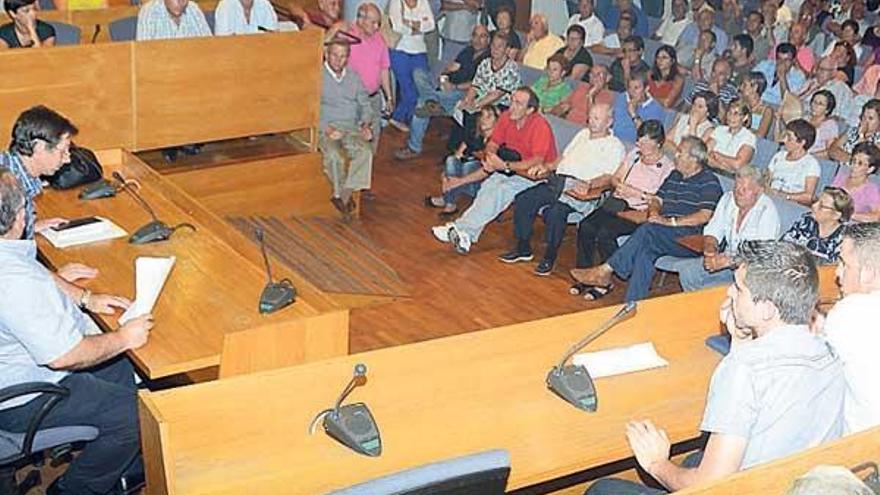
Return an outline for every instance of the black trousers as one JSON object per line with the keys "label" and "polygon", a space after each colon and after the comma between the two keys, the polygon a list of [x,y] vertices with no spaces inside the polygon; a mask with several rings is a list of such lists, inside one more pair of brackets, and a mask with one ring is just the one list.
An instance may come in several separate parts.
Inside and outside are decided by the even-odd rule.
{"label": "black trousers", "polygon": [[[617,240],[619,236],[632,234],[639,225],[621,218],[614,214],[599,208],[581,221],[578,226],[576,266],[580,268],[588,268],[605,262],[618,248]],[[597,252],[599,256],[597,260],[593,254]]]}
{"label": "black trousers", "polygon": [[[59,383],[70,390],[70,396],[57,403],[41,424],[42,428],[76,425],[94,426],[99,429],[99,436],[93,441],[88,443],[82,452],[71,464],[64,476],[65,486],[71,493],[86,495],[107,493],[115,486],[124,470],[139,456],[140,440],[136,390],[132,366],[125,357],[119,357],[102,365],[85,371],[72,372]],[[40,396],[23,405],[0,411],[0,425],[9,431],[24,432],[34,414],[45,401],[46,397]]]}
{"label": "black trousers", "polygon": [[568,204],[558,201],[559,190],[548,183],[542,183],[520,193],[515,199],[514,230],[517,241],[520,248],[530,247],[530,239],[533,233],[533,224],[541,208],[546,207],[543,212],[543,216],[545,223],[545,247],[544,259],[555,263],[559,248],[562,242],[569,214],[574,211]]}

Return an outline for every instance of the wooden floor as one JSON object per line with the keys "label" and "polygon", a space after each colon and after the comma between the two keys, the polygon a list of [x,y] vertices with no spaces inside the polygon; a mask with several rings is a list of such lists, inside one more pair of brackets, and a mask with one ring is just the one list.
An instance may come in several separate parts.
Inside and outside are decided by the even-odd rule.
{"label": "wooden floor", "polygon": [[[429,228],[440,223],[436,210],[423,206],[424,195],[439,193],[442,158],[445,154],[445,139],[449,123],[435,120],[428,134],[423,157],[407,162],[395,162],[391,153],[405,142],[405,135],[390,126],[383,131],[379,151],[375,160],[372,191],[376,197],[363,203],[362,217],[355,223],[381,250],[384,261],[396,270],[410,291],[411,298],[382,305],[352,310],[350,350],[355,352],[409,343],[547,317],[622,302],[623,287],[596,304],[568,294],[570,279],[567,271],[574,266],[575,228],[570,227],[554,273],[549,277],[535,276],[532,271],[542,252],[540,220],[533,242],[536,256],[535,262],[510,265],[498,261],[496,257],[512,246],[512,217],[509,212],[488,227],[469,255],[458,255],[449,246],[434,239]],[[654,292],[660,294],[679,291],[676,277],[668,277],[669,282]]]}

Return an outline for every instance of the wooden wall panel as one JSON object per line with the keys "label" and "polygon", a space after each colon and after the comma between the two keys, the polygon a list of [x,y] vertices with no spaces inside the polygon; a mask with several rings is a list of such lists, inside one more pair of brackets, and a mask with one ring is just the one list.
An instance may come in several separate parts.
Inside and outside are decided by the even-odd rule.
{"label": "wooden wall panel", "polygon": [[75,139],[79,143],[92,148],[131,147],[133,143],[131,43],[60,47],[49,50],[11,50],[0,52],[0,64],[4,75],[0,79],[0,139],[5,149],[12,127],[20,112],[36,104],[44,104],[68,117],[80,128],[80,135]]}
{"label": "wooden wall panel", "polygon": [[135,43],[136,149],[141,150],[188,143],[209,141],[291,130],[314,126],[319,116],[320,75],[322,31],[310,30],[296,33],[277,33],[260,36],[236,37],[234,41],[208,38]]}

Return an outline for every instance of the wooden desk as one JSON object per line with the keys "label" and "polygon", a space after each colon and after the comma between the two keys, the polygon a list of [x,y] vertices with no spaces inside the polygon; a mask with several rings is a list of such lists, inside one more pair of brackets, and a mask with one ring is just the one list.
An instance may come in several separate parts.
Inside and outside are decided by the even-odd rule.
{"label": "wooden desk", "polygon": [[[545,375],[569,346],[620,308],[610,307],[394,348],[390,348],[283,369],[141,395],[142,438],[147,468],[149,494],[317,494],[417,465],[491,448],[505,448],[511,453],[512,467],[509,489],[520,488],[632,456],[623,433],[628,420],[652,418],[676,443],[697,436],[709,378],[720,357],[703,344],[705,337],[718,331],[718,308],[727,289],[719,288],[642,301],[637,315],[594,342],[592,350],[653,340],[660,355],[671,362],[667,368],[597,380],[599,410],[595,415],[579,411],[549,392],[544,382]],[[349,452],[321,432],[310,437],[306,430],[313,416],[332,403],[351,376],[353,364],[360,362],[368,365],[368,384],[355,390],[349,400],[367,402],[379,424],[384,452],[380,458],[369,458]]]}
{"label": "wooden desk", "polygon": [[[348,313],[296,274],[275,263],[275,276],[292,278],[300,297],[294,305],[272,315],[259,315],[258,300],[266,281],[259,250],[229,226],[131,154],[117,150],[100,153],[106,176],[119,169],[126,178],[137,179],[142,185],[141,194],[155,210],[159,218],[171,225],[189,221],[198,231],[180,230],[167,242],[138,246],[129,244],[126,238],[59,250],[38,235],[39,252],[54,266],[76,261],[98,268],[101,275],[88,286],[95,291],[134,297],[134,259],[139,256],[177,256],[177,261],[154,310],[156,323],[147,345],[129,354],[140,368],[150,379],[222,365],[221,373],[225,375],[347,354]],[[115,198],[80,202],[77,190],[61,191],[47,190],[36,202],[42,218],[58,216],[72,218],[95,215],[109,218],[131,233],[151,219],[129,194],[122,192]],[[116,316],[99,318],[105,329],[117,328]]]}
{"label": "wooden desk", "polygon": [[723,479],[690,488],[676,493],[683,495],[719,495],[726,494],[735,495],[755,493],[768,494],[783,494],[795,480],[817,465],[834,465],[852,468],[866,461],[880,461],[880,426],[872,429],[831,442],[776,461],[739,472]]}

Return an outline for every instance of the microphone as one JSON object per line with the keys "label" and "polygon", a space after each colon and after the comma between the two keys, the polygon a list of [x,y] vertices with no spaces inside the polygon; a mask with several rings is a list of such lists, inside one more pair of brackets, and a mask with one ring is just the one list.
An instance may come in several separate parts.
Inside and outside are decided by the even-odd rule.
{"label": "microphone", "polygon": [[353,376],[338,398],[333,408],[326,409],[317,414],[309,426],[309,433],[314,434],[317,423],[323,418],[322,425],[326,433],[335,440],[358,453],[373,457],[381,455],[382,448],[380,434],[376,423],[368,407],[362,402],[341,406],[344,399],[358,386],[364,385],[367,380],[366,376],[367,366],[359,362],[354,368]]}
{"label": "microphone", "polygon": [[296,290],[289,279],[283,279],[278,282],[274,282],[268,257],[265,244],[263,229],[259,227],[255,229],[255,235],[259,242],[266,270],[268,281],[261,294],[259,302],[259,312],[263,314],[271,313],[281,309],[293,303],[296,297]]}
{"label": "microphone", "polygon": [[95,29],[92,36],[90,43],[95,44],[97,38],[101,31],[101,25],[99,24],[95,24]]}
{"label": "microphone", "polygon": [[567,402],[584,411],[593,412],[597,411],[597,397],[594,385],[587,369],[582,365],[566,365],[567,361],[576,353],[619,323],[628,319],[635,315],[638,305],[630,300],[617,313],[595,330],[573,345],[563,356],[557,365],[550,370],[546,378],[546,383],[549,389]]}
{"label": "microphone", "polygon": [[117,170],[112,173],[113,178],[122,184],[121,189],[129,193],[144,210],[151,216],[152,220],[138,229],[135,233],[130,236],[129,242],[133,244],[143,244],[168,240],[174,232],[180,228],[188,228],[194,231],[197,229],[191,223],[182,223],[172,227],[159,219],[149,204],[141,197],[136,188],[130,187],[131,182],[125,179]]}

